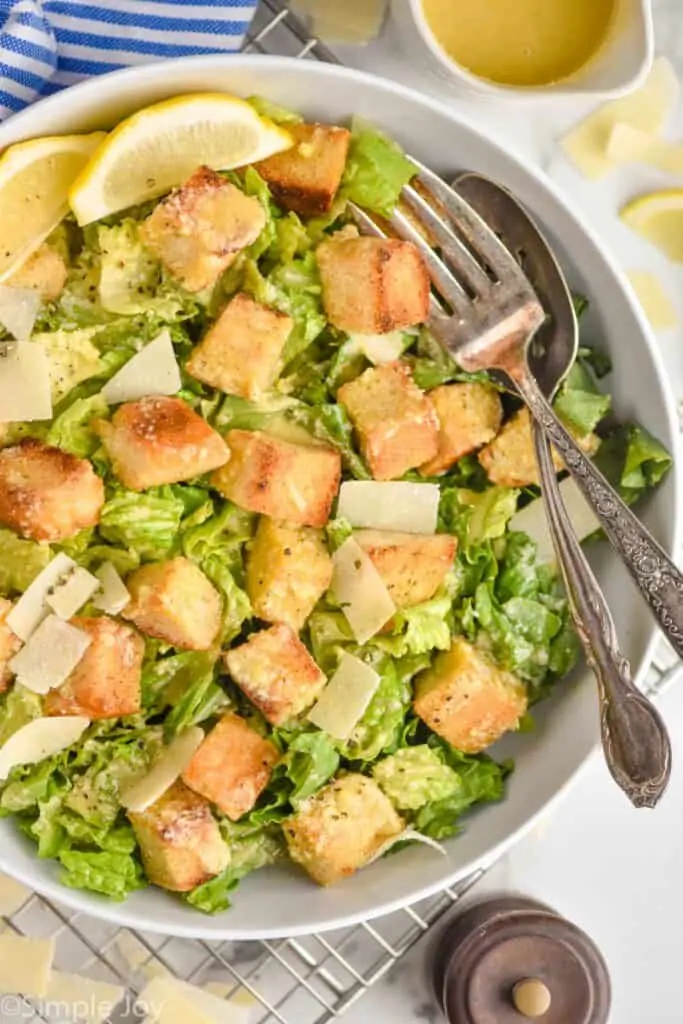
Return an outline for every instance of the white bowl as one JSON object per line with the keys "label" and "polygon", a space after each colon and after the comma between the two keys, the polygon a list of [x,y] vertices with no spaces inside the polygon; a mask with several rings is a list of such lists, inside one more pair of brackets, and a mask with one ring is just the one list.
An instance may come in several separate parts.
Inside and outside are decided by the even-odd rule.
{"label": "white bowl", "polygon": [[[672,450],[677,444],[676,416],[655,342],[620,273],[588,226],[584,226],[545,177],[496,145],[473,125],[453,116],[445,106],[389,81],[339,67],[283,58],[207,56],[145,66],[94,79],[49,98],[0,126],[0,147],[30,137],[108,127],[116,119],[158,99],[196,90],[225,90],[242,95],[261,94],[318,119],[344,123],[356,110],[383,128],[416,156],[446,176],[461,168],[479,169],[510,187],[547,229],[573,285],[593,299],[586,334],[606,345],[614,357],[615,367],[610,383],[619,416],[637,418]],[[448,842],[446,858],[426,848],[412,848],[376,864],[331,889],[320,889],[294,866],[272,868],[252,874],[237,891],[231,911],[208,918],[158,888],[136,893],[123,905],[60,886],[58,865],[37,859],[34,846],[21,836],[10,819],[0,820],[0,869],[64,904],[129,926],[184,936],[249,939],[306,933],[339,927],[388,912],[434,893],[493,860],[522,835],[567,786],[596,743],[598,714],[595,685],[589,673],[559,687],[554,697],[539,709],[537,731],[506,740],[503,753],[515,756],[517,764],[504,801],[481,809],[467,820],[464,834]],[[606,547],[596,551],[595,564],[615,617],[623,645],[640,677],[651,654],[656,630],[624,568]],[[642,518],[670,553],[680,537],[679,467],[675,468],[661,489],[641,508]]]}
{"label": "white bowl", "polygon": [[653,60],[654,46],[651,0],[620,0],[614,25],[604,46],[584,67],[570,77],[545,86],[521,87],[500,85],[475,75],[451,58],[429,26],[423,11],[423,0],[392,0],[392,16],[398,30],[402,45],[411,61],[418,61],[422,68],[452,90],[476,92],[490,99],[530,100],[535,103],[542,99],[575,96],[585,96],[605,99],[621,95],[637,87],[647,75]]}

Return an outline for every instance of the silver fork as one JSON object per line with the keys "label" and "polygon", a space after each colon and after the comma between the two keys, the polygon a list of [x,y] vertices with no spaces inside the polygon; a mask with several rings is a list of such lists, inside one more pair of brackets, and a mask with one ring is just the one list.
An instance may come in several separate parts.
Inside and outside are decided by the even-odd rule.
{"label": "silver fork", "polygon": [[[412,158],[418,169],[416,180],[429,196],[429,202],[411,185],[404,187],[403,197],[411,216],[397,209],[389,220],[395,234],[416,244],[427,267],[436,295],[431,296],[430,329],[465,371],[493,370],[501,372],[515,386],[548,439],[555,447],[595,513],[613,548],[618,552],[678,656],[683,658],[683,576],[658,542],[631,511],[556,416],[532,375],[527,358],[529,345],[545,314],[520,266],[477,212],[431,171]],[[381,236],[385,234],[368,214],[354,206],[353,214],[362,232]],[[423,236],[424,230],[442,254],[441,258]]]}

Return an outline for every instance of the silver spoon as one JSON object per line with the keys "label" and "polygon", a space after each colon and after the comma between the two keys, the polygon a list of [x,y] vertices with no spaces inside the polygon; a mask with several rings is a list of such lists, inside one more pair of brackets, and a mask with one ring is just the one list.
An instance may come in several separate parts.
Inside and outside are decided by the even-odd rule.
{"label": "silver spoon", "polygon": [[[562,501],[549,444],[538,424],[533,422],[533,436],[542,483],[545,511],[575,624],[587,659],[595,674],[599,690],[602,743],[608,767],[616,782],[637,807],[655,805],[667,787],[671,765],[671,750],[667,730],[656,708],[633,684],[629,662],[620,651],[615,624],[595,576],[579,542]],[[569,288],[549,246],[523,207],[504,188],[478,174],[465,174],[453,186],[486,221],[521,264],[549,318],[537,333],[530,358],[531,368],[547,400],[552,400],[575,360],[578,348],[578,327]]]}

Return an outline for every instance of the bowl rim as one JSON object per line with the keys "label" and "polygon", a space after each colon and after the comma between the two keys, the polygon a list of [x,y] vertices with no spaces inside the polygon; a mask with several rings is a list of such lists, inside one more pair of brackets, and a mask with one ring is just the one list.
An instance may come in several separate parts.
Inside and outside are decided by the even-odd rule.
{"label": "bowl rim", "polygon": [[624,73],[624,77],[618,84],[608,88],[578,86],[574,75],[539,86],[523,86],[507,85],[480,77],[450,56],[427,21],[423,8],[423,0],[392,0],[395,6],[400,5],[402,11],[408,10],[414,28],[433,59],[439,64],[441,71],[451,79],[451,86],[460,82],[470,91],[490,100],[499,99],[520,103],[571,97],[582,97],[607,100],[620,97],[642,85],[652,65],[655,49],[654,30],[651,0],[637,0],[642,20],[642,45],[639,63]]}
{"label": "bowl rim", "polygon": [[[563,193],[541,167],[525,162],[523,155],[489,137],[472,116],[454,112],[446,102],[382,76],[341,65],[303,61],[294,57],[243,54],[235,55],[210,54],[159,61],[123,69],[83,81],[43,99],[0,124],[0,147],[33,137],[28,130],[37,108],[45,111],[66,106],[70,98],[88,92],[112,95],[119,82],[163,79],[171,68],[223,66],[232,70],[256,68],[310,75],[313,79],[348,80],[427,108],[458,126],[462,126],[511,163],[557,203],[590,242],[620,290],[640,331],[641,342],[648,350],[663,406],[674,460],[669,476],[673,516],[662,544],[668,553],[679,551],[683,535],[683,461],[675,398],[670,388],[662,354],[643,311],[621,268],[591,226],[575,212]],[[118,925],[179,937],[214,940],[256,940],[311,934],[312,927],[303,925],[254,929],[230,927],[230,912],[224,915],[225,927],[209,929],[202,927],[203,916],[199,911],[186,921],[165,922],[158,917],[151,920],[127,909],[130,904],[109,902],[93,893],[68,888],[46,873],[38,879],[30,872],[12,865],[0,847],[0,870],[59,904]],[[315,933],[347,927],[391,913],[431,896],[490,867],[495,861],[533,828],[542,815],[557,805],[598,747],[597,742],[570,772],[555,794],[503,839],[482,854],[458,865],[448,876],[357,912],[338,915],[315,924]],[[658,639],[657,625],[652,619],[637,676],[640,682],[650,666]]]}

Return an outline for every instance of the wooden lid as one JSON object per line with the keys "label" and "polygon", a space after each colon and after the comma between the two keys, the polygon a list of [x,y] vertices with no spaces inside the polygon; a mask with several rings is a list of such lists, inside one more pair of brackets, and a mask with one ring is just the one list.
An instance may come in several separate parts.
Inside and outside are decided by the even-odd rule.
{"label": "wooden lid", "polygon": [[450,1024],[521,1024],[533,1020],[540,1024],[606,1024],[610,1004],[610,983],[604,960],[592,941],[583,931],[542,904],[516,897],[495,898],[470,908],[457,918],[445,933],[436,953],[434,975],[437,997]]}

